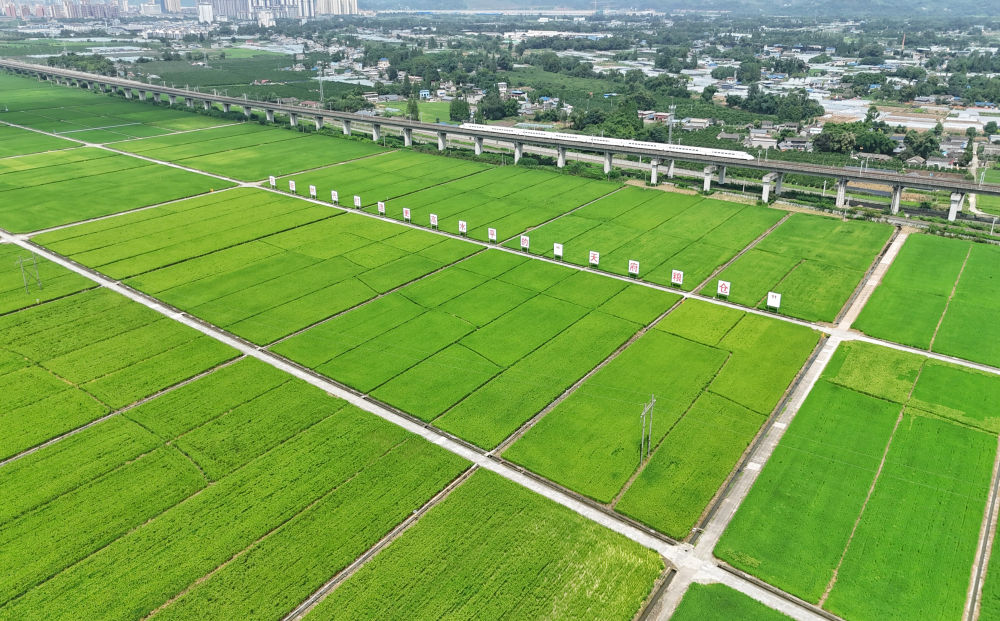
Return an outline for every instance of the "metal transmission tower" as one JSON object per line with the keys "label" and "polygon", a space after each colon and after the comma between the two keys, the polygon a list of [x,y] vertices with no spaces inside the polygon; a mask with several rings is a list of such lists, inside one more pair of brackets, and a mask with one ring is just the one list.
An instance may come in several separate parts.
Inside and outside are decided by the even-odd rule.
{"label": "metal transmission tower", "polygon": [[[642,432],[640,444],[640,465],[648,456],[651,449],[652,435],[653,411],[655,404],[655,395],[651,395],[650,401],[645,405],[641,414],[642,428]],[[647,413],[648,415],[648,430],[647,427]]]}
{"label": "metal transmission tower", "polygon": [[17,263],[21,272],[26,294],[29,294],[29,279],[34,281],[39,290],[43,288],[38,269],[38,265],[36,256],[33,252],[30,257],[30,266],[25,258],[18,256]]}

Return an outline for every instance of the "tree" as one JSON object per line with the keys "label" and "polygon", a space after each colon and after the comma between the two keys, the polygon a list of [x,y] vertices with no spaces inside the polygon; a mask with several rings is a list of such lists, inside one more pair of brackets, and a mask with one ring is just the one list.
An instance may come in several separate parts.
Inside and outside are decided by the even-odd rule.
{"label": "tree", "polygon": [[478,108],[484,118],[488,120],[496,120],[504,118],[506,114],[504,103],[500,96],[498,91],[494,88],[487,93],[480,102]]}
{"label": "tree", "polygon": [[853,150],[856,143],[856,138],[854,134],[846,129],[843,124],[827,123],[823,128],[822,132],[814,139],[813,145],[817,151],[850,154]]}
{"label": "tree", "polygon": [[761,67],[760,63],[754,62],[742,62],[737,72],[737,80],[743,84],[758,82],[761,78]]}
{"label": "tree", "polygon": [[977,135],[977,131],[975,127],[969,126],[966,131],[966,135],[969,139],[970,142],[974,140],[975,139]]}
{"label": "tree", "polygon": [[912,130],[905,135],[904,142],[910,152],[925,159],[935,155],[939,152],[940,146],[938,136],[931,132],[918,133]]}
{"label": "tree", "polygon": [[944,129],[942,123],[938,122],[933,129],[932,132],[936,137],[940,137],[943,133]]}
{"label": "tree", "polygon": [[456,98],[451,101],[449,109],[449,118],[451,121],[462,122],[467,121],[470,116],[470,107],[468,101],[463,98]]}
{"label": "tree", "polygon": [[409,98],[407,106],[407,112],[406,116],[409,120],[413,120],[415,121],[419,120],[419,108],[417,100],[414,98]]}
{"label": "tree", "polygon": [[704,88],[701,94],[701,99],[707,103],[711,103],[715,94],[719,89],[713,85],[709,85]]}
{"label": "tree", "polygon": [[996,121],[990,121],[984,125],[984,132],[987,136],[992,135],[998,133],[998,125]]}
{"label": "tree", "polygon": [[870,126],[878,119],[879,113],[878,109],[875,105],[871,105],[868,110],[866,114],[865,120],[865,124]]}

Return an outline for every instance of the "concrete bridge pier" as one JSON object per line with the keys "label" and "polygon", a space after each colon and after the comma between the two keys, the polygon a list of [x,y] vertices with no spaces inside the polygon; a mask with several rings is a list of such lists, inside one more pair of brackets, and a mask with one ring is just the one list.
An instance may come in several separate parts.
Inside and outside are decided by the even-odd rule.
{"label": "concrete bridge pier", "polygon": [[133,95],[132,90],[131,88],[125,88],[124,91],[124,97],[127,99],[132,99]]}
{"label": "concrete bridge pier", "polygon": [[523,154],[523,143],[514,141],[514,160],[515,166],[519,161]]}
{"label": "concrete bridge pier", "polygon": [[290,111],[289,116],[289,122],[290,126],[295,127],[298,125],[298,114]]}
{"label": "concrete bridge pier", "polygon": [[189,108],[194,106],[194,100],[191,98],[187,98],[186,96],[185,101],[185,105]]}
{"label": "concrete bridge pier", "polygon": [[139,101],[145,102],[146,101],[148,96],[148,92],[143,90],[139,90],[138,93],[138,97]]}
{"label": "concrete bridge pier", "polygon": [[169,105],[171,105],[172,106],[176,104],[176,99],[177,99],[176,95],[170,94],[168,95],[168,99]]}
{"label": "concrete bridge pier", "polygon": [[668,179],[673,179],[675,171],[675,160],[671,159],[668,166],[667,175]]}
{"label": "concrete bridge pier", "polygon": [[726,181],[726,175],[727,171],[726,166],[721,166],[719,171],[718,178],[718,183],[723,185]]}
{"label": "concrete bridge pier", "polygon": [[444,151],[446,148],[446,138],[447,136],[446,132],[437,132],[437,146],[439,151]]}
{"label": "concrete bridge pier", "polygon": [[351,135],[351,120],[342,120],[342,133],[345,135]]}
{"label": "concrete bridge pier", "polygon": [[482,155],[483,151],[483,138],[477,135],[474,139],[474,152],[476,156]]}
{"label": "concrete bridge pier", "polygon": [[231,104],[229,103],[223,102],[222,104],[222,108],[223,112],[227,114],[231,112]]}
{"label": "concrete bridge pier", "polygon": [[566,147],[557,147],[557,167],[561,168],[565,167],[566,163]]}
{"label": "concrete bridge pier", "polygon": [[651,184],[655,186],[658,182],[658,169],[660,162],[658,158],[652,158],[650,162],[651,178]]}
{"label": "concrete bridge pier", "polygon": [[381,139],[381,125],[373,122],[372,127],[372,140],[376,142]]}
{"label": "concrete bridge pier", "polygon": [[604,174],[607,175],[611,172],[613,160],[613,154],[610,152],[605,152],[603,166]]}
{"label": "concrete bridge pier", "polygon": [[704,167],[703,174],[703,191],[708,192],[711,187],[712,175],[717,168],[715,165],[709,165]]}
{"label": "concrete bridge pier", "polygon": [[951,201],[948,218],[949,221],[955,221],[957,217],[957,213],[962,211],[965,198],[965,193],[951,193]]}
{"label": "concrete bridge pier", "polygon": [[268,109],[265,112],[266,120],[269,124],[274,122],[274,110],[272,109]]}
{"label": "concrete bridge pier", "polygon": [[780,196],[783,191],[783,185],[784,173],[776,173],[775,190],[775,195]]}
{"label": "concrete bridge pier", "polygon": [[772,184],[779,175],[776,173],[767,173],[762,179],[762,202],[767,203],[770,197],[771,187]]}
{"label": "concrete bridge pier", "polygon": [[844,178],[838,178],[836,182],[836,208],[844,208],[846,204],[846,192],[848,180]]}
{"label": "concrete bridge pier", "polygon": [[252,107],[247,104],[243,104],[243,110],[246,118],[249,119],[252,117]]}
{"label": "concrete bridge pier", "polygon": [[211,109],[211,102],[207,100],[203,100],[202,104],[205,111],[207,111]]}
{"label": "concrete bridge pier", "polygon": [[898,214],[900,207],[901,201],[901,197],[903,186],[901,185],[894,185],[892,188],[891,200],[891,204],[890,211],[892,215]]}
{"label": "concrete bridge pier", "polygon": [[[404,144],[405,147],[412,147],[412,129],[408,128],[404,128],[403,132]],[[476,154],[482,153],[481,152]]]}

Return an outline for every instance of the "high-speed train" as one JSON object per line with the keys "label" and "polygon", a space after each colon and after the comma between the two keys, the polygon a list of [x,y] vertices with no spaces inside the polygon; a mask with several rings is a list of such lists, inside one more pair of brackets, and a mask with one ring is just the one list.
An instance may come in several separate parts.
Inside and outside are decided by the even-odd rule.
{"label": "high-speed train", "polygon": [[752,155],[739,151],[630,140],[587,135],[552,132],[468,123],[462,123],[462,128],[493,135],[510,140],[520,137],[541,140],[563,139],[586,143],[598,147],[606,147],[610,150],[626,148],[639,148],[660,152],[665,156],[682,157],[686,155],[693,155],[745,160],[755,160]]}

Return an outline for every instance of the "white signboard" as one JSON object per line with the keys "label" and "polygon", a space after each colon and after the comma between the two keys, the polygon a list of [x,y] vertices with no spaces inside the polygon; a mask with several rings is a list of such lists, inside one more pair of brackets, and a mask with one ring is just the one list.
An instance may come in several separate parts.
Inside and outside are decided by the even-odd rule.
{"label": "white signboard", "polygon": [[358,195],[354,195],[353,199],[354,203],[355,208],[359,208],[362,206],[361,197]]}
{"label": "white signboard", "polygon": [[331,202],[335,204],[339,204],[339,195],[337,191],[332,189],[331,194]]}
{"label": "white signboard", "polygon": [[403,208],[403,217],[406,222],[410,222],[411,218],[411,213],[409,208]]}
{"label": "white signboard", "polygon": [[488,240],[491,242],[496,243],[497,239],[497,232],[495,228],[488,228]]}
{"label": "white signboard", "polygon": [[530,246],[530,240],[528,236],[522,235],[520,237],[520,245],[522,250],[528,250]]}
{"label": "white signboard", "polygon": [[599,252],[595,251],[589,251],[589,262],[591,266],[596,266],[599,264],[600,256]]}
{"label": "white signboard", "polygon": [[438,219],[437,215],[433,213],[429,215],[430,220],[430,224],[431,226],[436,228],[438,225]]}
{"label": "white signboard", "polygon": [[628,260],[628,273],[634,276],[638,276],[639,272],[639,262],[634,260]]}
{"label": "white signboard", "polygon": [[554,257],[558,259],[562,259],[563,255],[563,245],[559,243],[554,243],[553,247],[553,251]]}
{"label": "white signboard", "polygon": [[310,185],[309,188],[309,192],[311,197],[315,199],[317,197],[317,193],[316,186],[314,185]]}
{"label": "white signboard", "polygon": [[458,227],[459,233],[463,235],[467,233],[467,225],[466,221],[464,221],[460,220],[458,223]]}
{"label": "white signboard", "polygon": [[269,176],[269,184],[271,188],[275,188],[276,186],[276,180],[275,176]]}
{"label": "white signboard", "polygon": [[385,203],[382,201],[378,201],[377,206],[379,215],[385,215],[386,211]]}
{"label": "white signboard", "polygon": [[773,292],[769,292],[767,298],[767,306],[771,308],[778,309],[780,308],[782,294]]}
{"label": "white signboard", "polygon": [[682,271],[678,270],[672,270],[671,277],[671,284],[679,286],[683,284],[683,279],[684,275]]}
{"label": "white signboard", "polygon": [[289,183],[289,188],[290,192],[295,193],[296,191],[296,184],[294,180],[290,180]]}
{"label": "white signboard", "polygon": [[717,288],[717,294],[721,296],[729,296],[731,289],[731,284],[729,281],[725,281],[719,280]]}

